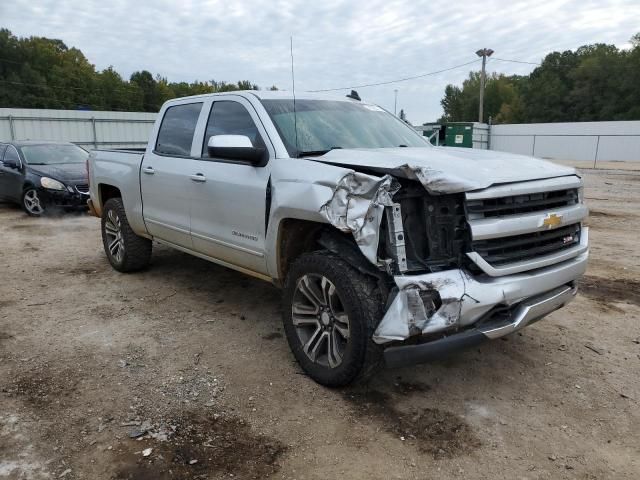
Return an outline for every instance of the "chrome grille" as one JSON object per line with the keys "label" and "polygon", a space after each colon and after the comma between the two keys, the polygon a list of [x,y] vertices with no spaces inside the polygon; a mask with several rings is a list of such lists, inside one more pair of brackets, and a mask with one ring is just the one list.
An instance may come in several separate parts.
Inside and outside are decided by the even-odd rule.
{"label": "chrome grille", "polygon": [[78,193],[85,194],[89,194],[89,185],[87,184],[78,184],[74,186],[78,192]]}
{"label": "chrome grille", "polygon": [[579,202],[578,189],[572,188],[569,189],[541,192],[511,196],[507,196],[496,198],[491,198],[467,200],[466,207],[469,218],[473,219],[516,215],[533,212],[544,211],[557,208],[575,205]]}
{"label": "chrome grille", "polygon": [[472,241],[472,250],[478,253],[488,263],[493,266],[497,266],[527,260],[546,255],[550,255],[575,246],[580,243],[581,225],[577,223],[572,225],[551,230],[541,231],[519,235],[483,240]]}

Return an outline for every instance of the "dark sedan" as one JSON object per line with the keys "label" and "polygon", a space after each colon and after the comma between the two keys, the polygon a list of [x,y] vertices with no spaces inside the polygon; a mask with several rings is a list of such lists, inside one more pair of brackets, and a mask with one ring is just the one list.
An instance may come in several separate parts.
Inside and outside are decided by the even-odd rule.
{"label": "dark sedan", "polygon": [[89,196],[88,178],[86,169],[87,151],[71,143],[23,141],[0,143],[0,200],[20,203],[28,215],[40,216],[50,207],[74,208],[85,207]]}

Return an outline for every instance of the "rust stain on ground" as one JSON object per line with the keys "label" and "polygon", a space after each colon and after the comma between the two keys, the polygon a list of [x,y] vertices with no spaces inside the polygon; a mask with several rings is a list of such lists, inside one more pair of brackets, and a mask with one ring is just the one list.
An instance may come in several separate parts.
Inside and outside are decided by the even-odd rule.
{"label": "rust stain on ground", "polygon": [[[444,457],[450,458],[468,454],[480,447],[481,443],[471,426],[461,417],[453,413],[436,408],[415,409],[405,412],[400,410],[394,405],[392,396],[386,393],[375,390],[350,389],[343,393],[345,400],[352,404],[357,415],[368,420],[373,419],[392,435],[399,439],[412,443],[418,450],[430,454],[435,458]],[[424,392],[428,387],[423,384],[415,388],[410,384],[404,383],[400,388],[400,393],[404,394]]]}
{"label": "rust stain on ground", "polygon": [[[168,479],[177,480],[201,478],[213,478],[212,475],[234,478],[268,478],[279,470],[279,459],[286,450],[286,446],[276,439],[255,433],[245,421],[236,417],[220,417],[216,415],[199,412],[191,412],[174,421],[175,434],[164,442],[149,440],[141,442],[131,440],[122,445],[123,453],[118,453],[113,462],[116,466],[116,472],[111,479],[162,480]],[[153,448],[152,453],[147,457],[143,457],[139,452],[146,448]]]}

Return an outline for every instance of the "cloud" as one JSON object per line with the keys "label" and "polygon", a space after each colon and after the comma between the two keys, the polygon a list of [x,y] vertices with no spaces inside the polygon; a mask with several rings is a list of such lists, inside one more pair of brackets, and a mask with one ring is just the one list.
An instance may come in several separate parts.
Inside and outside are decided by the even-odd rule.
{"label": "cloud", "polygon": [[[461,0],[454,3],[388,0],[310,2],[301,0],[245,1],[194,0],[177,2],[166,0],[147,1],[105,0],[14,0],[0,5],[3,26],[22,36],[36,35],[63,39],[67,45],[80,48],[98,69],[112,65],[127,78],[134,70],[145,69],[173,80],[250,80],[264,87],[274,84],[287,90],[291,86],[289,40],[293,36],[297,90],[310,90],[376,82],[438,70],[473,60],[477,49],[485,46],[496,50],[496,56],[535,62],[551,51],[573,49],[583,44],[601,42],[623,46],[640,28],[640,11],[635,0],[558,0],[551,2]],[[469,67],[399,84],[360,89],[363,98],[393,110],[394,89],[398,89],[398,108],[403,108],[413,123],[435,120],[441,113],[440,102],[446,83],[461,83],[468,73]],[[506,73],[527,73],[533,67],[490,61],[489,68]]]}

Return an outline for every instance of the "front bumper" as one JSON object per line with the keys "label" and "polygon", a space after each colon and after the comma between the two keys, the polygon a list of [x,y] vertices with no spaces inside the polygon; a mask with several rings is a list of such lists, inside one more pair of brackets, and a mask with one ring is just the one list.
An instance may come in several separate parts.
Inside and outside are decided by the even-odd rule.
{"label": "front bumper", "polygon": [[397,367],[426,362],[440,358],[450,353],[475,346],[488,340],[495,339],[517,331],[571,302],[577,293],[577,287],[567,285],[553,290],[544,294],[530,298],[522,302],[507,312],[501,312],[477,323],[474,327],[452,335],[424,344],[389,347],[384,352],[385,363],[390,367]]}
{"label": "front bumper", "polygon": [[89,195],[80,193],[76,191],[72,192],[65,190],[52,190],[43,188],[39,188],[38,193],[41,200],[48,206],[67,208],[87,208],[87,200],[89,199]]}
{"label": "front bumper", "polygon": [[[442,339],[419,345],[388,346],[385,355],[391,365],[421,362],[441,355],[446,351],[472,345],[491,338],[497,338],[522,328],[531,322],[530,313],[525,314],[526,322],[521,319],[523,308],[542,299],[544,305],[535,308],[536,320],[567,303],[575,294],[575,282],[586,270],[589,253],[587,248],[573,258],[541,268],[504,276],[492,276],[485,273],[473,276],[464,270],[459,269],[414,276],[398,276],[394,278],[398,292],[374,333],[373,340],[379,344],[406,341],[409,337],[453,333]],[[441,303],[435,311],[425,308],[424,298],[431,293],[439,295]],[[556,305],[556,293],[562,292],[560,305]],[[504,312],[509,312],[510,317],[505,319]],[[415,356],[415,360],[406,360]],[[585,245],[588,240],[585,234]]]}

